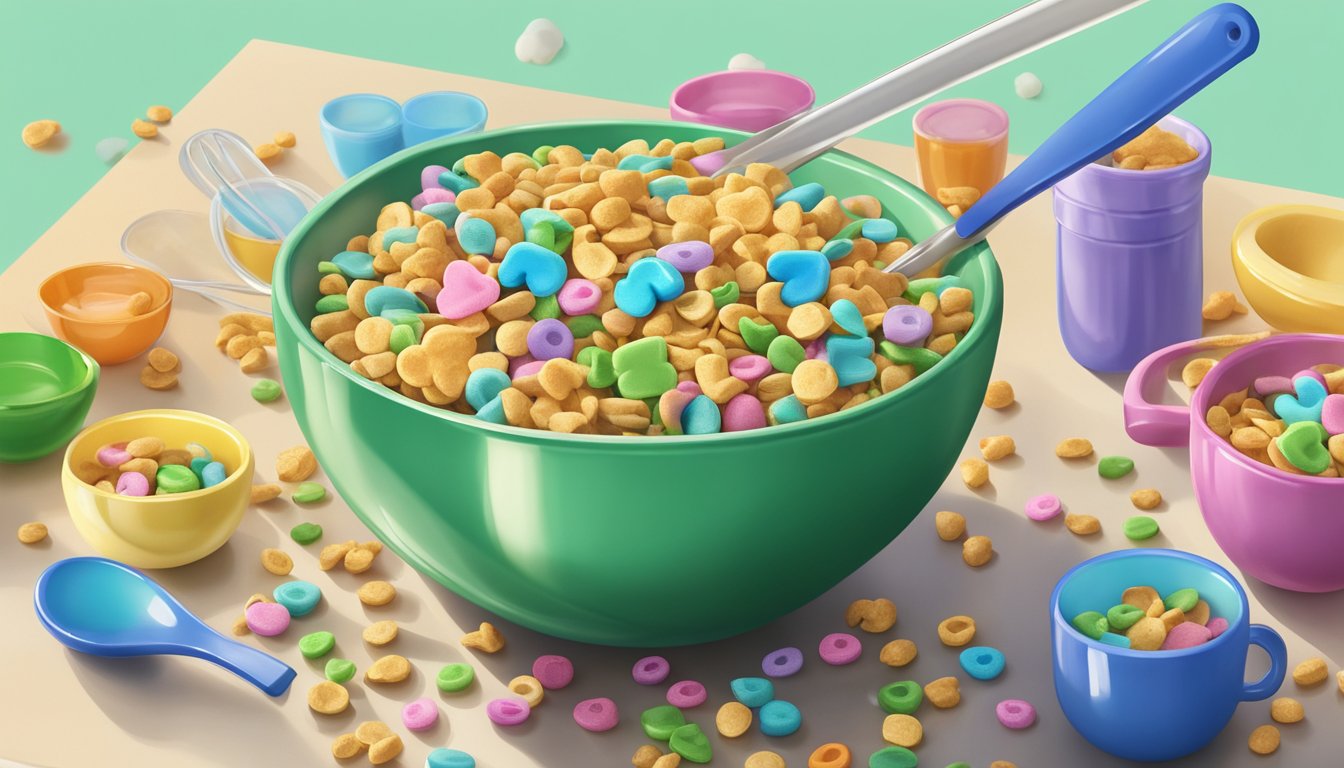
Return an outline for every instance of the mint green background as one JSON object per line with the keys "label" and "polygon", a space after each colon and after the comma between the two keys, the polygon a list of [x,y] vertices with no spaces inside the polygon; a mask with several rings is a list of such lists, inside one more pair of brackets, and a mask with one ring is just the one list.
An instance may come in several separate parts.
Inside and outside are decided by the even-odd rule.
{"label": "mint green background", "polygon": [[[0,48],[0,138],[0,233],[0,269],[8,265],[106,170],[92,152],[103,136],[131,136],[128,124],[152,103],[181,107],[253,37],[564,91],[663,106],[676,83],[724,67],[732,54],[749,51],[771,67],[807,77],[823,102],[1025,2],[1021,0],[682,0],[656,4],[626,0],[398,0],[54,0],[0,3],[0,26],[7,40]],[[1214,174],[1344,196],[1343,165],[1334,146],[1344,121],[1344,100],[1338,98],[1338,31],[1344,27],[1344,3],[1337,0],[1244,0],[1262,28],[1260,51],[1177,111],[1209,132],[1215,147]],[[1011,113],[1011,151],[1027,154],[1070,114],[1192,16],[1212,4],[1209,0],[1153,0],[1137,9],[943,93],[1000,102]],[[553,19],[566,35],[566,47],[548,67],[523,64],[513,56],[513,43],[528,21],[541,15]],[[18,138],[24,123],[41,118],[58,119],[68,135],[63,147],[40,152],[29,151]],[[865,137],[910,144],[910,114],[900,114],[868,130]],[[1034,71],[1046,85],[1043,95],[1029,102],[1015,97],[1011,80],[1021,71]],[[316,120],[293,128],[303,141],[317,141]]]}

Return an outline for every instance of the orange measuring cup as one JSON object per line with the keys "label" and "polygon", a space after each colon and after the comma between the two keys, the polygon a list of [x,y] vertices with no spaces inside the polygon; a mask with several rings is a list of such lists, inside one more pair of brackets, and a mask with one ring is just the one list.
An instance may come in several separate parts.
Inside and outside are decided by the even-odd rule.
{"label": "orange measuring cup", "polygon": [[936,198],[938,189],[968,186],[978,189],[982,195],[1003,178],[1006,166],[1009,120],[1004,108],[986,101],[968,98],[939,101],[921,108],[913,118],[914,141],[917,153],[920,180],[925,191]]}
{"label": "orange measuring cup", "polygon": [[[161,335],[167,323],[171,308],[173,289],[168,280],[156,272],[139,266],[109,262],[82,264],[61,269],[49,276],[39,287],[38,292],[49,323],[57,336],[84,351],[101,364],[110,365],[127,361],[148,350]],[[131,299],[138,294],[146,294],[148,301],[132,310]]]}

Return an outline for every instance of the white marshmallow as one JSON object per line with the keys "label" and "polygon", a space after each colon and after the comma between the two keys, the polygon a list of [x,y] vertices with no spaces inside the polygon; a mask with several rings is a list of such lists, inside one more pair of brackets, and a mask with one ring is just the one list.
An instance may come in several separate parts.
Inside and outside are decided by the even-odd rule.
{"label": "white marshmallow", "polygon": [[1043,89],[1042,81],[1035,74],[1027,72],[1018,75],[1014,80],[1014,86],[1017,96],[1024,99],[1033,99],[1040,95]]}
{"label": "white marshmallow", "polygon": [[763,62],[752,55],[747,53],[740,53],[735,55],[729,60],[728,67],[729,70],[763,70],[767,67]]}
{"label": "white marshmallow", "polygon": [[564,36],[556,25],[548,19],[540,18],[529,23],[517,40],[515,47],[515,55],[521,62],[543,65],[549,64],[564,45]]}

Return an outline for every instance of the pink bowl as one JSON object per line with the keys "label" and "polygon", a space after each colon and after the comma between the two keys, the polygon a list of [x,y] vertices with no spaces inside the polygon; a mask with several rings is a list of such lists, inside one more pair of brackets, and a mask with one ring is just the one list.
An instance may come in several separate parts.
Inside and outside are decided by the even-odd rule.
{"label": "pink bowl", "polygon": [[688,80],[673,91],[670,101],[670,112],[673,119],[754,132],[763,130],[808,110],[815,102],[815,91],[805,80],[786,73],[768,70],[731,70],[708,74]]}
{"label": "pink bowl", "polygon": [[1145,397],[1165,383],[1167,369],[1178,359],[1202,348],[1199,340],[1178,343],[1151,354],[1134,369],[1126,383],[1124,399],[1125,426],[1131,438],[1146,445],[1167,446],[1189,444],[1193,487],[1207,526],[1224,553],[1247,574],[1272,585],[1300,592],[1326,592],[1344,589],[1344,479],[1291,475],[1246,457],[1210,429],[1201,415],[1229,393],[1247,386],[1255,377],[1277,373],[1288,375],[1320,363],[1344,361],[1344,336],[1317,334],[1286,334],[1265,339],[1230,353],[1213,367],[1193,394],[1189,408],[1154,404]]}

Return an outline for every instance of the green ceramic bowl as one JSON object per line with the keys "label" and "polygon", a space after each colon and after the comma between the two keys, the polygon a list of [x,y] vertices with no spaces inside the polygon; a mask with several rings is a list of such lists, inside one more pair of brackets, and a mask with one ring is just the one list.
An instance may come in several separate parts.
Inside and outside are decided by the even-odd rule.
{"label": "green ceramic bowl", "polygon": [[[509,620],[552,635],[588,642],[624,646],[666,646],[708,641],[747,631],[797,608],[832,587],[883,548],[923,509],[954,465],[982,402],[992,365],[1002,317],[1002,276],[983,243],[959,255],[948,267],[975,291],[975,325],[946,360],[896,393],[815,421],[732,434],[652,438],[569,435],[499,426],[414,402],[356,374],[326,350],[307,330],[318,295],[317,263],[344,249],[348,238],[370,231],[382,205],[418,194],[421,168],[482,150],[530,152],[540,144],[572,144],[587,152],[636,138],[690,140],[716,134],[740,141],[737,131],[678,123],[609,121],[534,125],[441,140],[410,148],[360,173],[322,201],[286,240],[278,259],[273,302],[282,375],[297,419],[340,495],[396,554],[463,597]],[[832,151],[792,174],[795,183],[819,182],[838,195],[874,194],[908,235],[922,240],[950,221],[943,208],[905,180],[848,154]]]}
{"label": "green ceramic bowl", "polygon": [[94,398],[99,377],[99,365],[88,355],[61,340],[41,334],[21,332],[0,333],[0,462],[25,462],[43,457],[64,446],[81,428]]}

